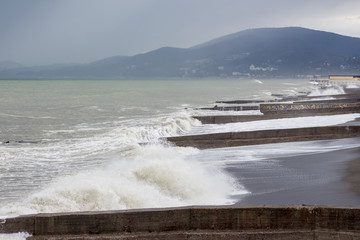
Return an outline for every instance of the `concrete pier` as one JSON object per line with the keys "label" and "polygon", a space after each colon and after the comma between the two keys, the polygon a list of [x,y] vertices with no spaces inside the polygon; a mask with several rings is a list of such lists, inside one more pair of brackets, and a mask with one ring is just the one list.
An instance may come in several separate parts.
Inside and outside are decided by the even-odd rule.
{"label": "concrete pier", "polygon": [[201,110],[207,110],[224,111],[244,111],[255,110],[259,110],[259,106],[217,106],[217,105],[211,108],[198,108]]}
{"label": "concrete pier", "polygon": [[230,101],[216,101],[216,103],[233,104],[244,104],[255,103],[259,103],[274,102],[279,100],[232,100]]}
{"label": "concrete pier", "polygon": [[221,124],[235,122],[244,122],[262,120],[272,119],[276,118],[274,116],[254,115],[218,115],[214,116],[194,116],[192,117],[198,120],[203,124]]}
{"label": "concrete pier", "polygon": [[303,101],[296,101],[292,103],[296,104],[306,104],[323,103],[360,103],[360,98],[350,98],[346,99],[341,99],[325,100],[319,100]]}
{"label": "concrete pier", "polygon": [[131,210],[99,212],[87,212],[52,214],[41,214],[22,216],[14,218],[10,218],[0,222],[0,233],[6,233],[27,232],[33,235],[30,239],[36,240],[45,239],[60,239],[65,240],[78,239],[185,239],[269,239],[360,239],[360,209],[354,208],[336,208],[313,206],[285,206],[277,207],[263,206],[257,207],[209,206],[207,207],[185,207],[175,208]]}
{"label": "concrete pier", "polygon": [[[212,108],[199,108],[205,110],[236,111],[253,110],[259,110],[263,115],[228,115],[206,116],[194,116],[194,118],[198,119],[204,124],[219,124],[235,122],[242,122],[264,120],[283,118],[314,116],[320,116],[353,113],[360,113],[360,89],[346,89],[346,94],[321,96],[309,96],[305,95],[293,96],[289,96],[279,95],[277,100],[242,100],[220,101],[216,101],[216,103],[237,104],[242,104],[255,103],[260,105],[258,106],[230,106],[220,107],[216,106]],[[318,99],[323,97],[327,98],[327,100],[312,100],[314,99]],[[293,101],[293,103],[280,103],[286,101]]]}
{"label": "concrete pier", "polygon": [[232,132],[208,134],[171,137],[165,139],[176,146],[187,147],[195,147],[200,149],[213,148],[219,148],[239,146],[287,142],[320,140],[344,138],[356,137],[360,137],[360,126],[332,126],[328,127],[313,127],[307,128],[285,129],[264,130],[244,132]]}
{"label": "concrete pier", "polygon": [[295,114],[288,113],[286,114],[278,114],[256,115],[225,115],[203,116],[194,116],[192,117],[202,122],[202,124],[221,124],[239,122],[244,122],[257,121],[264,120],[279,119],[286,118],[303,117],[320,116],[324,116],[342,114],[338,112],[324,112],[316,113],[318,112],[311,113],[303,112],[299,112]]}
{"label": "concrete pier", "polygon": [[274,119],[298,117],[317,116],[335,115],[337,114],[360,113],[360,102],[356,101],[359,99],[348,99],[346,100],[336,100],[316,101],[306,102],[286,103],[260,104],[260,112],[264,115],[227,115],[205,116],[194,116],[194,118],[198,119],[204,124],[219,124],[235,122],[243,122]]}

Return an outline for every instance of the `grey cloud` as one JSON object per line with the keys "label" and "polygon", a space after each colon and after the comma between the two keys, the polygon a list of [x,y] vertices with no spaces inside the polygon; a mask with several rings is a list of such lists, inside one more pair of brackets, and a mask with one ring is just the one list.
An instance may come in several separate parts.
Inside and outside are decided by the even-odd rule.
{"label": "grey cloud", "polygon": [[[250,28],[265,27],[300,26],[329,31],[334,31],[346,35],[350,33],[350,29],[345,27],[340,29],[333,26],[327,26],[319,19],[346,13],[357,17],[356,11],[360,6],[359,0],[345,0],[341,1],[329,0],[305,0],[301,1],[289,0],[193,0],[172,1],[166,0],[34,0],[1,0],[0,5],[0,60],[11,60],[30,65],[78,62],[88,62],[115,55],[131,55],[148,51],[164,46],[187,47],[224,35]],[[351,34],[360,37],[360,29],[351,29]]]}

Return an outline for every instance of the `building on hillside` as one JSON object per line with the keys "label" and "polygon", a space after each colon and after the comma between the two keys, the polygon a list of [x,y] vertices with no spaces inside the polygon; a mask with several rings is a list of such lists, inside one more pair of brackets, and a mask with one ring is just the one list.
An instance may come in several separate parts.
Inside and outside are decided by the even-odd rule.
{"label": "building on hillside", "polygon": [[360,85],[360,75],[328,75],[327,77],[321,76],[314,76],[310,81],[310,83],[324,87],[336,85],[346,85],[353,84]]}
{"label": "building on hillside", "polygon": [[332,84],[352,84],[357,83],[355,84],[360,84],[360,75],[329,75],[329,83]]}

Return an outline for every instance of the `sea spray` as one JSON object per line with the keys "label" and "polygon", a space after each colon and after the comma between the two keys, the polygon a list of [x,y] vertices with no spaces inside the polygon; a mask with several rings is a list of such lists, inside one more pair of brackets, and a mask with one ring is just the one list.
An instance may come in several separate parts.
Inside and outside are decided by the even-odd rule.
{"label": "sea spray", "polygon": [[310,96],[323,96],[336,95],[345,94],[345,92],[342,86],[335,86],[334,84],[334,86],[322,89],[323,88],[313,88],[309,94],[307,95]]}
{"label": "sea spray", "polygon": [[[86,127],[93,129],[94,125],[86,124],[77,125],[72,128],[73,136],[68,136],[64,139],[59,139],[58,136],[43,140],[37,144],[22,144],[18,143],[2,144],[0,148],[0,168],[4,174],[11,172],[12,178],[6,178],[6,184],[2,186],[4,193],[0,195],[0,200],[4,199],[8,202],[13,202],[20,196],[35,191],[43,187],[53,180],[61,176],[72,176],[81,171],[89,171],[101,167],[108,162],[115,156],[121,157],[134,156],[141,143],[157,143],[161,137],[172,136],[181,134],[196,126],[201,124],[198,120],[191,118],[190,114],[185,110],[181,110],[170,114],[160,114],[150,117],[139,119],[121,120],[111,123],[97,124],[95,125],[104,129],[101,132],[97,131],[88,133],[83,136],[78,136],[78,130],[82,131]],[[35,181],[29,181],[29,179],[38,179]],[[0,173],[0,180],[3,175]]]}
{"label": "sea spray", "polygon": [[302,117],[290,118],[276,119],[256,121],[246,122],[241,122],[222,124],[210,124],[198,126],[193,128],[192,134],[205,134],[225,132],[257,131],[258,130],[282,129],[299,128],[303,127],[328,126],[346,123],[360,117],[360,113],[356,113],[352,114],[346,114],[326,116],[320,116]]}
{"label": "sea spray", "polygon": [[[192,118],[191,115],[204,115],[210,112],[190,109],[211,105],[217,100],[248,99],[257,94],[268,99],[272,99],[271,93],[280,93],[292,87],[282,85],[284,80],[263,81],[263,85],[250,80],[226,79],[226,81],[198,79],[182,80],[163,80],[69,81],[2,81],[0,91],[2,97],[0,120],[0,183],[0,215],[19,214],[47,211],[77,211],[81,209],[117,209],[154,206],[174,206],[192,204],[216,204],[231,203],[238,200],[229,200],[232,194],[238,191],[242,194],[246,192],[241,186],[241,175],[236,181],[219,165],[208,163],[207,158],[197,159],[198,150],[182,148],[175,148],[158,143],[161,137],[191,134],[194,127],[202,126],[200,122]],[[35,96],[32,91],[41,84],[42,88]],[[21,143],[20,140],[36,140],[36,143]],[[299,84],[307,85],[307,81],[299,81]],[[219,155],[217,159],[220,163],[224,159]],[[270,95],[261,94],[262,91],[268,91]]]}
{"label": "sea spray", "polygon": [[111,152],[124,152],[132,149],[140,143],[148,142],[146,143],[157,142],[159,138],[163,137],[180,135],[188,131],[194,126],[198,126],[202,124],[197,120],[192,118],[186,111],[170,115],[159,116],[146,119],[140,119],[117,121],[110,126],[104,127],[102,132],[91,134],[89,133],[79,138],[75,133],[84,129],[78,130],[78,126],[72,129],[67,132],[74,132],[74,135],[64,139],[54,138],[43,139],[37,144],[22,144],[18,143],[2,144],[0,151],[0,159],[2,164],[10,164],[31,161],[35,164],[61,162],[64,164],[81,161],[86,158],[89,158]]}
{"label": "sea spray", "polygon": [[360,83],[349,83],[345,86],[347,87],[345,88],[352,89],[360,88]]}
{"label": "sea spray", "polygon": [[100,169],[84,171],[72,176],[60,177],[39,191],[32,194],[23,202],[11,204],[0,210],[0,214],[11,215],[22,213],[55,212],[107,210],[158,207],[206,204],[224,204],[233,203],[228,193],[237,192],[242,188],[235,180],[220,169],[215,167],[207,166],[195,160],[186,160],[190,156],[200,151],[193,148],[185,148],[169,147],[157,144],[137,148],[134,157],[113,159],[109,164]]}
{"label": "sea spray", "polygon": [[0,240],[25,240],[29,237],[31,237],[31,234],[24,232],[20,232],[18,233],[4,234],[0,234]]}

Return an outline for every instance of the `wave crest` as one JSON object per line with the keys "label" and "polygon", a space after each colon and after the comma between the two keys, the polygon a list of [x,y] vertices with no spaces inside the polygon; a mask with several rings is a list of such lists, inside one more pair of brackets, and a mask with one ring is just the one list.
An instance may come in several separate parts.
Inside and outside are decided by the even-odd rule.
{"label": "wave crest", "polygon": [[23,202],[10,205],[0,209],[0,213],[7,215],[11,214],[47,212],[90,211],[143,208],[178,206],[200,204],[225,204],[232,203],[229,193],[238,191],[243,188],[236,184],[236,180],[215,167],[207,166],[195,160],[187,160],[190,155],[195,154],[200,150],[192,148],[168,147],[157,144],[137,148],[133,157],[125,158],[121,157],[113,159],[108,165],[98,170],[84,171],[75,175],[61,178],[53,182],[38,192],[31,195]]}

